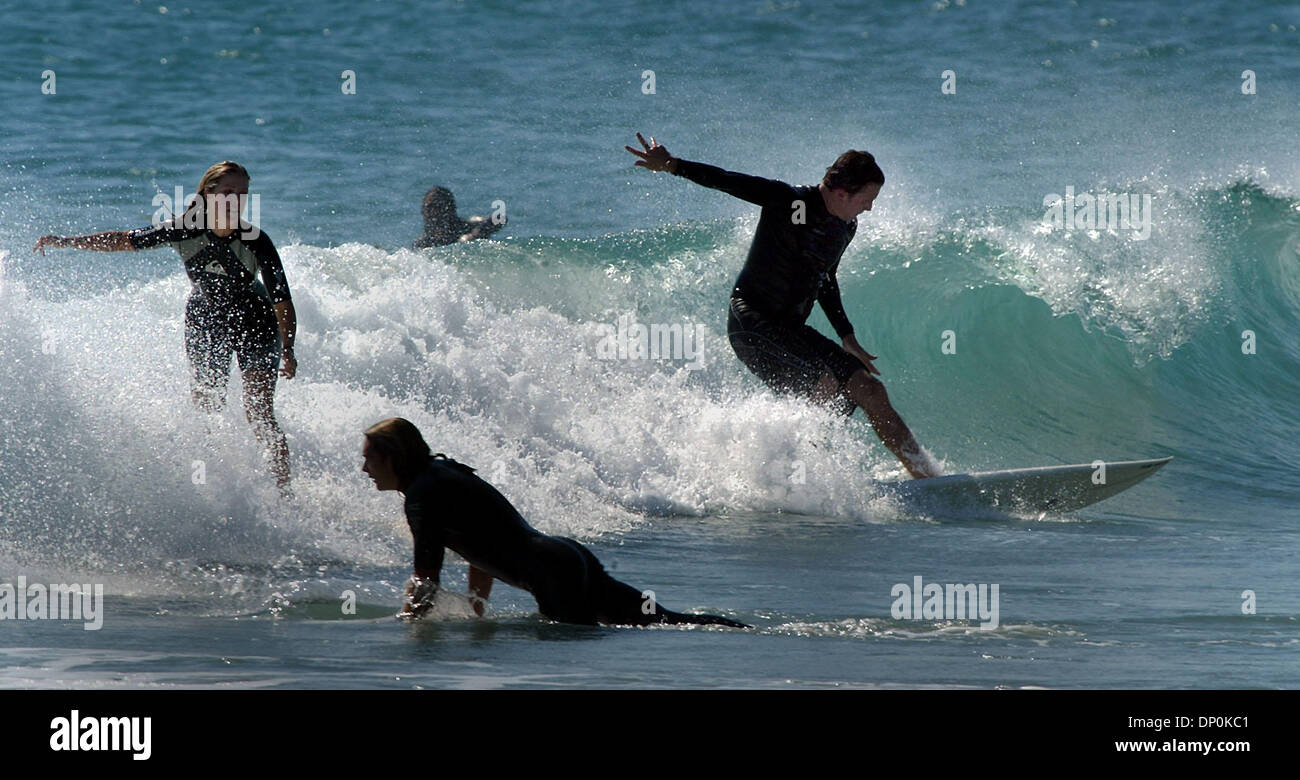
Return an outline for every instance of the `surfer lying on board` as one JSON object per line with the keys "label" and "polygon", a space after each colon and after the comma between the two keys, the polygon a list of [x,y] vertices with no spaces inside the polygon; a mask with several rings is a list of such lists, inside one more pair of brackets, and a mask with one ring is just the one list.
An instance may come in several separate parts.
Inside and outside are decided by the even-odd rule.
{"label": "surfer lying on board", "polygon": [[274,414],[273,403],[277,374],[291,380],[297,367],[294,351],[297,318],[280,258],[269,236],[240,219],[249,184],[249,173],[237,163],[224,161],[208,169],[199,182],[196,201],[183,215],[167,222],[129,231],[111,231],[77,237],[42,236],[33,250],[44,252],[44,247],[107,251],[142,250],[168,243],[179,252],[192,285],[185,313],[185,347],[192,369],[193,402],[203,411],[216,412],[224,406],[232,354],[237,355],[243,381],[245,416],[270,456],[273,473],[281,490],[287,489],[290,479],[288,445]]}
{"label": "surfer lying on board", "polygon": [[[892,407],[871,356],[858,343],[841,301],[836,272],[842,255],[856,232],[856,216],[870,209],[884,182],[884,175],[870,153],[849,150],[837,159],[818,186],[792,186],[783,182],[733,172],[671,156],[663,146],[636,133],[644,150],[624,147],[639,158],[634,164],[652,171],[666,171],[763,207],[749,253],[731,294],[727,337],[740,360],[776,392],[797,394],[833,406],[846,415],[861,406],[884,445],[897,456],[907,471],[915,478],[938,476],[941,472]],[[805,323],[815,301],[819,303],[842,342],[839,346]]]}
{"label": "surfer lying on board", "polygon": [[459,217],[453,194],[445,187],[435,186],[428,191],[422,203],[422,213],[424,224],[424,233],[413,245],[417,249],[487,238],[507,224],[503,216],[500,220],[476,216],[466,220]]}
{"label": "surfer lying on board", "polygon": [[553,621],[590,625],[708,624],[745,628],[744,624],[720,616],[679,613],[664,609],[632,587],[611,577],[587,547],[571,539],[544,535],[531,527],[500,492],[473,473],[474,469],[430,451],[417,427],[403,418],[388,418],[365,431],[362,468],[380,491],[397,490],[405,495],[404,509],[414,542],[414,575],[407,585],[407,601],[399,617],[416,618],[429,611],[438,588],[445,547],[453,550],[469,563],[470,600],[477,615],[482,615],[495,578],[532,593],[542,614]]}

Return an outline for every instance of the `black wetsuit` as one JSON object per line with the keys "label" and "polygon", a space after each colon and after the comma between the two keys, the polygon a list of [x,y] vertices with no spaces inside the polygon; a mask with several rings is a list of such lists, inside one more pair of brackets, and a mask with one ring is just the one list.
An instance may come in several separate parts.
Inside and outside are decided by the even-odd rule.
{"label": "black wetsuit", "polygon": [[450,190],[444,187],[434,186],[427,192],[422,205],[422,213],[424,221],[424,234],[413,244],[416,249],[453,244],[470,238],[472,234],[474,238],[486,238],[504,226],[505,220],[492,220],[476,217],[467,220],[461,219],[458,215],[454,197]]}
{"label": "black wetsuit", "polygon": [[281,260],[270,238],[262,231],[245,242],[239,230],[225,239],[201,228],[178,227],[172,222],[129,231],[128,238],[135,249],[146,249],[168,243],[178,250],[193,286],[186,306],[186,348],[198,385],[224,399],[232,352],[236,353],[241,371],[270,371],[273,381],[280,356],[280,333],[272,305],[292,300]]}
{"label": "black wetsuit", "polygon": [[436,455],[405,490],[405,512],[414,541],[414,567],[417,573],[437,580],[443,562],[444,548],[450,548],[475,567],[508,584],[529,591],[536,598],[541,614],[554,621],[583,624],[645,625],[655,623],[720,624],[735,627],[746,626],[719,616],[676,613],[649,602],[634,588],[611,577],[589,549],[575,540],[545,535],[532,528],[498,490],[472,473],[474,469]]}
{"label": "black wetsuit", "polygon": [[[864,364],[806,323],[815,302],[819,303],[840,339],[854,332],[844,310],[836,275],[840,260],[856,231],[856,221],[844,221],[829,213],[817,186],[794,186],[778,181],[727,171],[714,166],[678,159],[676,174],[763,207],[749,254],[732,291],[728,321],[728,338],[738,357],[773,389],[808,396],[824,374],[831,373],[842,387]],[[841,410],[851,414],[855,405],[844,395]]]}
{"label": "black wetsuit", "polygon": [[446,221],[431,225],[426,224],[425,233],[415,241],[413,246],[418,249],[455,244],[477,231],[475,238],[484,239],[501,229],[506,224],[489,219],[465,220],[454,216]]}

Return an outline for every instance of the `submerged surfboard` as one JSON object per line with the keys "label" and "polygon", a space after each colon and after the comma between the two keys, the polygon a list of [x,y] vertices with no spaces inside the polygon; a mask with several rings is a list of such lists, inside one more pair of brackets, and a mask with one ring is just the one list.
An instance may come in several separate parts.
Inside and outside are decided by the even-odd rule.
{"label": "submerged surfboard", "polygon": [[1106,462],[1103,471],[1100,465],[1082,464],[990,471],[881,484],[885,491],[913,504],[953,509],[972,508],[994,508],[1006,511],[1035,512],[1067,512],[1087,506],[1117,494],[1141,482],[1170,461],[1172,456],[1158,459],[1112,462]]}

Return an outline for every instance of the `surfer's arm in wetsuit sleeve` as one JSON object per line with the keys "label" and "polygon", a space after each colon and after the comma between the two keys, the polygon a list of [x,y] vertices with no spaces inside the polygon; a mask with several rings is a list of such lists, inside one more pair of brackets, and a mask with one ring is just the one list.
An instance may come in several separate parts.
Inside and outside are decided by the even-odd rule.
{"label": "surfer's arm in wetsuit sleeve", "polygon": [[841,294],[838,283],[833,272],[832,272],[820,288],[817,299],[834,330],[842,340],[855,334],[849,321],[843,306]]}
{"label": "surfer's arm in wetsuit sleeve", "polygon": [[443,533],[439,524],[427,515],[427,505],[419,496],[408,493],[404,508],[413,539],[414,556],[413,575],[407,585],[406,594],[407,600],[402,614],[420,615],[428,611],[439,586],[441,570],[445,553]]}
{"label": "surfer's arm in wetsuit sleeve", "polygon": [[833,269],[827,280],[821,286],[817,299],[830,323],[840,338],[844,349],[863,363],[870,374],[880,374],[871,362],[878,357],[868,353],[858,344],[851,324],[844,309],[840,289]]}
{"label": "surfer's arm in wetsuit sleeve", "polygon": [[291,380],[296,374],[297,363],[294,348],[296,336],[296,313],[282,262],[270,238],[264,233],[259,233],[258,237],[251,243],[251,248],[257,258],[262,279],[270,297],[280,332],[282,348],[282,364],[279,375]]}
{"label": "surfer's arm in wetsuit sleeve", "polygon": [[797,195],[793,187],[783,182],[732,172],[707,164],[689,161],[674,157],[652,137],[648,144],[641,134],[637,132],[637,139],[642,144],[644,152],[625,145],[626,150],[640,158],[634,165],[654,171],[666,171],[691,180],[698,184],[722,191],[760,206],[775,205],[792,208]]}
{"label": "surfer's arm in wetsuit sleeve", "polygon": [[126,251],[147,249],[192,237],[197,231],[177,226],[174,220],[127,231],[109,231],[81,236],[64,237],[49,235],[41,237],[33,251],[40,251],[43,255],[45,247],[58,248],[70,248],[95,251]]}
{"label": "surfer's arm in wetsuit sleeve", "polygon": [[779,205],[792,208],[797,195],[791,186],[783,182],[725,170],[721,168],[703,163],[690,161],[679,158],[671,158],[666,170],[703,186],[718,190],[760,206]]}

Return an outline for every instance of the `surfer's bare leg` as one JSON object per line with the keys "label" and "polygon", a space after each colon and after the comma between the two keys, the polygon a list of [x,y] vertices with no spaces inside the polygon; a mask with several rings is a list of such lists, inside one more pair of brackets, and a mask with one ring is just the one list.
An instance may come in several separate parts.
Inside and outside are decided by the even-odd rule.
{"label": "surfer's bare leg", "polygon": [[277,484],[282,489],[287,488],[290,482],[289,457],[286,439],[274,415],[273,404],[276,373],[272,371],[244,371],[243,376],[245,413],[255,435],[266,449]]}
{"label": "surfer's bare leg", "polygon": [[[937,468],[924,453],[912,433],[890,403],[884,385],[864,369],[855,373],[845,385],[844,390],[855,404],[862,408],[883,444],[896,456],[912,477],[919,478],[938,476],[939,472]],[[833,397],[838,390],[838,383],[833,375],[828,373],[822,377],[814,393],[820,398],[825,390],[827,398]]]}
{"label": "surfer's bare leg", "polygon": [[818,404],[826,404],[832,401],[842,391],[839,383],[831,373],[827,373],[822,375],[818,383],[813,389],[811,399]]}
{"label": "surfer's bare leg", "polygon": [[197,409],[208,414],[219,413],[224,406],[224,394],[219,393],[211,388],[203,387],[195,384],[192,389],[192,401]]}

